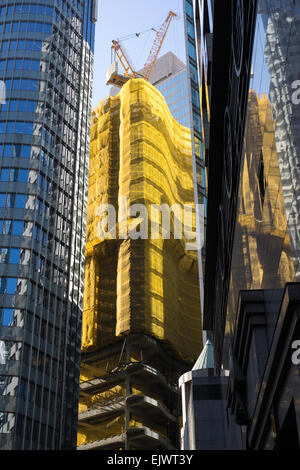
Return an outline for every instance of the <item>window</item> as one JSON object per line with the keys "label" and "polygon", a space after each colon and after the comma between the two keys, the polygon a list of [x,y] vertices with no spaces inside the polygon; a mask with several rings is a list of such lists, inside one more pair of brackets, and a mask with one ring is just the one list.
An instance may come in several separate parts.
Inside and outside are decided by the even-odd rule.
{"label": "window", "polygon": [[26,236],[32,237],[33,231],[33,224],[34,223],[25,221],[24,224],[24,230],[23,235]]}
{"label": "window", "polygon": [[189,18],[193,19],[193,7],[187,0],[186,3],[186,13],[191,17]]}
{"label": "window", "polygon": [[26,199],[26,195],[24,194],[17,194],[16,199],[16,208],[25,208]]}
{"label": "window", "polygon": [[4,149],[3,154],[4,157],[11,157],[12,151],[12,145],[4,145]]}
{"label": "window", "polygon": [[[11,121],[8,121],[7,124],[6,133],[9,134],[15,134],[15,133],[19,134],[23,134],[32,135],[33,131],[33,122],[25,122],[19,121],[15,122]],[[0,123],[0,134],[1,132],[1,124],[3,123]],[[4,126],[3,129],[3,133],[5,129],[5,127]]]}
{"label": "window", "polygon": [[11,101],[9,105],[9,111],[17,110],[17,106],[19,111],[20,112],[35,112],[36,104],[36,102],[31,100],[21,100],[19,101],[15,100],[11,100]]}
{"label": "window", "polygon": [[19,264],[20,256],[20,249],[11,248],[10,251],[10,255],[9,262],[12,264]]}
{"label": "window", "polygon": [[36,108],[36,102],[32,101],[27,101],[26,104],[26,108],[25,106],[26,112],[30,112],[34,113]]}
{"label": "window", "polygon": [[9,170],[9,181],[17,182],[18,180],[18,174],[19,170],[17,168],[13,168]]}
{"label": "window", "polygon": [[[53,15],[53,8],[39,4],[35,4],[23,3],[23,5],[19,4],[15,6],[15,15],[29,14],[35,14],[51,16]],[[13,6],[9,6],[6,15],[13,14]],[[4,17],[5,15],[6,6],[2,7],[0,12]]]}
{"label": "window", "polygon": [[[19,378],[17,376],[13,376],[1,375],[0,378],[0,395],[3,396],[9,395],[10,396],[16,396],[16,394],[19,382]],[[1,311],[0,313],[0,320],[1,318]]]}
{"label": "window", "polygon": [[193,44],[188,41],[188,52],[190,57],[195,61],[197,60],[196,53],[196,48]]}
{"label": "window", "polygon": [[[7,62],[7,70],[13,70],[14,66],[16,70],[22,70],[31,71],[29,70],[39,71],[40,69],[40,63],[42,62],[36,59],[8,59]],[[5,66],[6,62],[5,60],[0,60],[0,70],[5,70]]]}
{"label": "window", "polygon": [[11,23],[7,23],[5,24],[4,33],[10,33],[11,29]]}
{"label": "window", "polygon": [[33,234],[34,240],[39,241],[40,241],[40,235],[41,233],[40,228],[35,225],[34,226],[34,230]]}
{"label": "window", "polygon": [[32,40],[20,40],[18,41],[14,40],[8,41],[6,40],[2,42],[2,52],[13,51],[20,50],[41,51],[42,47],[42,41]]}
{"label": "window", "polygon": [[12,220],[4,220],[3,223],[3,233],[4,235],[8,235],[11,234],[12,226]]}
{"label": "window", "polygon": [[16,100],[12,100],[11,102],[10,100],[9,107],[9,111],[12,112],[16,112],[17,110],[17,106],[18,102]]}
{"label": "window", "polygon": [[0,251],[0,262],[3,263],[8,263],[8,258],[9,260],[8,255],[9,251],[8,248],[1,248]]}
{"label": "window", "polygon": [[7,196],[3,193],[0,193],[0,207],[5,207],[5,198],[6,200],[6,207],[12,208],[16,207],[17,208],[25,208],[26,199],[26,195],[22,194],[8,193]]}
{"label": "window", "polygon": [[26,169],[19,169],[18,180],[18,181],[23,182],[27,182],[28,180],[28,170]]}
{"label": "window", "polygon": [[8,47],[9,41],[5,40],[6,41],[2,41],[2,52],[4,52],[8,50]]}
{"label": "window", "polygon": [[0,278],[0,293],[4,293],[6,288],[6,278]]}
{"label": "window", "polygon": [[194,26],[188,19],[186,23],[187,25],[187,30],[188,34],[191,38],[195,40],[195,33]]}
{"label": "window", "polygon": [[30,258],[30,250],[22,249],[20,251],[20,256],[19,261],[20,259],[20,264],[26,265],[29,264]]}
{"label": "window", "polygon": [[22,235],[23,227],[23,221],[16,220],[14,221],[8,219],[4,220],[0,219],[0,234],[6,235],[12,233],[15,235]]}
{"label": "window", "polygon": [[17,157],[17,158],[25,156],[21,153],[26,153],[28,148],[29,152],[30,152],[30,146],[23,146],[18,144],[14,145],[6,144],[4,145],[4,149],[3,156],[6,157]]}
{"label": "window", "polygon": [[8,92],[11,88],[12,89],[17,91],[18,90],[37,91],[39,88],[39,80],[25,79],[16,79],[12,80],[8,79],[9,80],[5,80],[5,85]]}
{"label": "window", "polygon": [[8,181],[9,179],[9,169],[2,168],[1,172],[0,179],[1,182]]}
{"label": "window", "polygon": [[10,208],[14,208],[15,207],[16,199],[16,194],[14,193],[8,193],[7,196],[6,203],[6,207]]}
{"label": "window", "polygon": [[[0,433],[13,433],[15,429],[16,420],[16,416],[14,413],[6,412],[5,413],[1,413],[0,428]],[[8,10],[11,8],[13,9],[13,7],[9,7],[8,6]],[[8,14],[12,14],[9,11]],[[19,421],[19,416],[18,419]]]}
{"label": "window", "polygon": [[[23,68],[23,59],[16,59],[15,65],[15,69],[18,70],[22,70]],[[24,61],[25,63],[25,60]]]}
{"label": "window", "polygon": [[1,248],[0,251],[0,262],[3,263],[19,264],[20,258],[20,249],[18,248]]}
{"label": "window", "polygon": [[23,145],[22,148],[22,157],[25,158],[30,158],[30,153],[31,147],[28,145]]}
{"label": "window", "polygon": [[14,221],[13,224],[13,234],[16,235],[22,235],[23,229],[23,221]]}
{"label": "window", "polygon": [[6,168],[2,168],[1,170],[0,177],[0,181],[3,182],[7,181],[18,182],[16,181],[23,182],[27,182],[28,178],[28,171],[27,169],[9,168],[11,169]]}
{"label": "window", "polygon": [[7,278],[1,277],[0,280],[0,293],[12,294],[16,294],[15,293],[17,286],[18,278]]}

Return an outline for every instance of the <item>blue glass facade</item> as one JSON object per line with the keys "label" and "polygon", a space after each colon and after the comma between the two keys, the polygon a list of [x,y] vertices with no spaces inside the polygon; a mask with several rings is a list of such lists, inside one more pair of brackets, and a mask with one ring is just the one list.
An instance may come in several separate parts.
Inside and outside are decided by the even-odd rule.
{"label": "blue glass facade", "polygon": [[170,110],[175,119],[181,124],[187,127],[190,127],[190,117],[189,98],[187,84],[187,71],[185,67],[183,70],[178,72],[174,74],[169,78],[164,79],[161,83],[157,84],[156,87],[163,95]]}
{"label": "blue glass facade", "polygon": [[5,83],[6,97],[0,108],[0,381],[0,449],[67,449],[76,447],[76,441],[82,310],[90,122],[94,40],[97,0],[82,1],[46,0],[24,2],[0,0],[0,80]]}
{"label": "blue glass facade", "polygon": [[[200,17],[198,1],[188,0],[183,0],[183,9],[185,32],[186,60],[187,64],[189,101],[191,129],[191,133],[193,160],[194,187],[195,199],[203,208],[197,219],[197,230],[199,238],[201,241],[201,248],[198,252],[199,278],[201,303],[202,320],[203,320],[204,298],[204,286],[203,273],[205,269],[205,248],[206,228],[207,206],[207,179],[205,163],[205,149],[203,109],[203,102],[202,98],[203,92],[203,86],[201,73],[198,73],[201,69],[200,61],[202,56],[200,52],[200,43],[198,35]],[[203,341],[206,342],[206,332],[203,332]]]}
{"label": "blue glass facade", "polygon": [[183,0],[183,4],[185,24],[186,47],[188,70],[191,118],[192,126],[192,140],[193,152],[195,157],[197,186],[197,198],[200,204],[204,204],[206,210],[207,201],[206,200],[206,181],[205,162],[203,142],[203,128],[201,116],[200,101],[200,92],[202,84],[199,84],[199,78],[198,74],[196,37],[195,18],[194,9],[192,0]]}

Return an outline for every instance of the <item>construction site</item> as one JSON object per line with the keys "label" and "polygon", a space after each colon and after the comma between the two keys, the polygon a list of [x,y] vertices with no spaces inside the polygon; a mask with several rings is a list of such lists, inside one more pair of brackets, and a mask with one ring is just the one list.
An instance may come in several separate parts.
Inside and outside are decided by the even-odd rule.
{"label": "construction site", "polygon": [[[98,206],[111,203],[119,212],[121,198],[126,196],[129,204],[143,204],[148,208],[153,204],[181,204],[194,203],[194,191],[190,129],[179,124],[171,114],[163,95],[148,81],[169,26],[176,14],[171,11],[158,31],[143,70],[139,73],[135,72],[119,41],[113,41],[112,48],[124,70],[124,75],[119,74],[115,62],[108,73],[107,83],[120,87],[120,92],[101,101],[92,114],[88,203],[85,284],[82,340],[80,398],[78,424],[78,450],[117,450],[180,449],[179,433],[181,417],[178,383],[178,377],[191,368],[202,349],[202,333],[197,251],[186,251],[186,239],[174,239],[174,219],[171,225],[171,239],[165,239],[161,236],[156,239],[134,239],[120,235],[121,227],[115,227],[120,236],[115,239],[100,239],[97,229],[99,223]],[[195,230],[196,221],[193,213],[192,225]]]}

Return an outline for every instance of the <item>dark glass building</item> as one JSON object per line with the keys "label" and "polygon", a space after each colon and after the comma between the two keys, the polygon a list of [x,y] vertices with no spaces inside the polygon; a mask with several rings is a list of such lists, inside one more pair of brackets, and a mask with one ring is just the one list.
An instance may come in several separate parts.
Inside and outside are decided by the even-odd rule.
{"label": "dark glass building", "polygon": [[18,1],[0,0],[0,79],[5,85],[5,100],[0,106],[0,335],[0,449],[71,449],[76,443],[84,263],[90,122],[95,24],[97,13],[97,0],[62,0]]}
{"label": "dark glass building", "polygon": [[[300,449],[299,366],[300,323],[299,310],[300,295],[299,272],[300,259],[299,182],[300,153],[299,140],[300,110],[299,89],[300,55],[299,38],[300,0],[225,0],[221,2],[209,0],[193,0],[194,22],[194,34],[198,39],[198,64],[203,65],[198,72],[209,71],[200,82],[200,92],[207,83],[209,101],[201,100],[201,117],[204,130],[205,160],[208,176],[208,190],[203,329],[210,330],[214,348],[214,375],[209,379],[199,373],[197,379],[202,388],[202,394],[186,395],[196,402],[193,413],[187,414],[182,436],[193,436],[194,441],[186,439],[187,445],[196,445],[200,449]],[[190,374],[182,379],[184,394],[193,382],[194,376]],[[218,393],[212,393],[217,381]]]}
{"label": "dark glass building", "polygon": [[[286,283],[299,281],[299,187],[299,146],[298,129],[300,121],[298,92],[299,86],[297,79],[300,69],[297,60],[300,54],[298,25],[300,9],[300,2],[279,1],[228,2],[228,22],[229,31],[218,22],[222,15],[220,7],[215,4],[214,13],[213,48],[210,135],[208,164],[209,180],[212,189],[208,205],[208,236],[206,248],[211,261],[206,270],[207,281],[206,285],[205,320],[206,327],[214,332],[217,369],[229,367],[229,351],[236,324],[239,292],[243,290],[272,289],[283,289]],[[226,56],[222,51],[221,42],[227,39],[229,48]],[[220,69],[226,70],[226,79],[218,77]]]}

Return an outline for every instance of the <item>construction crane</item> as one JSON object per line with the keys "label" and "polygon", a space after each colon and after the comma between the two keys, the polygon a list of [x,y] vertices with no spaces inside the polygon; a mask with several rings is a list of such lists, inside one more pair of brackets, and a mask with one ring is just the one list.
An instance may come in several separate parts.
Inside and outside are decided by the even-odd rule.
{"label": "construction crane", "polygon": [[[154,66],[161,48],[172,19],[176,17],[179,18],[177,14],[172,11],[169,11],[168,16],[158,29],[150,28],[156,32],[155,38],[147,59],[142,70],[139,72],[135,71],[127,53],[123,45],[121,46],[119,40],[113,40],[111,49],[115,59],[114,61],[108,70],[106,76],[106,85],[114,85],[121,88],[125,82],[132,78],[143,78],[148,81],[151,75]],[[124,74],[118,73],[118,63],[116,59],[117,57],[124,71]],[[135,36],[139,37],[140,33],[136,33],[125,38],[128,39]]]}

